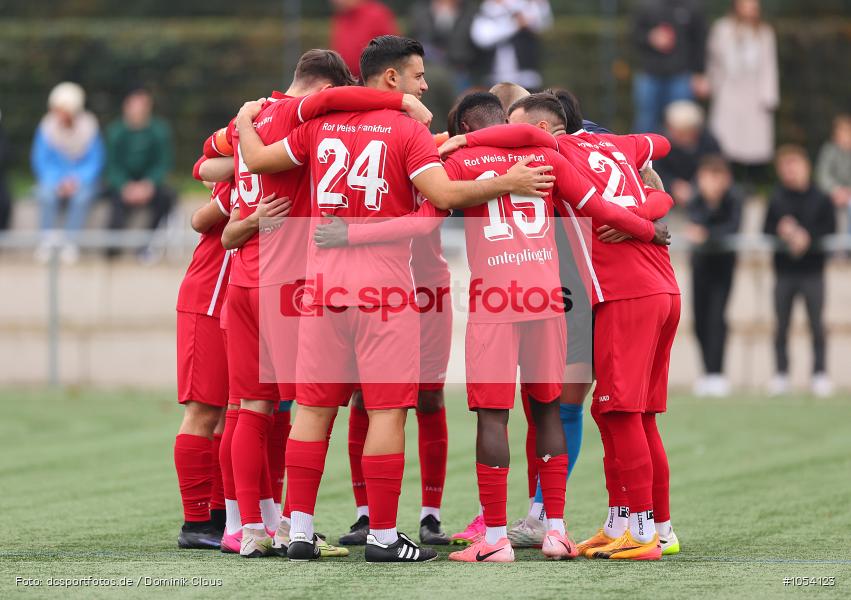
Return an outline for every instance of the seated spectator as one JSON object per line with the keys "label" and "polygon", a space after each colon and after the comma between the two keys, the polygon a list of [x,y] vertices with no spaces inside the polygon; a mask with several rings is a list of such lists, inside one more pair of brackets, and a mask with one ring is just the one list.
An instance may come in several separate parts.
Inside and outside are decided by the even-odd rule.
{"label": "seated spectator", "polygon": [[819,154],[816,167],[816,179],[819,186],[824,192],[830,196],[835,206],[841,209],[847,209],[848,218],[847,227],[851,233],[851,114],[841,114],[834,119],[832,140],[824,144]]}
{"label": "seated spectator", "polygon": [[2,125],[2,112],[0,112],[0,231],[8,229],[11,219],[12,199],[8,187],[6,177],[6,169],[10,160],[11,148],[6,138]]}
{"label": "seated spectator", "polygon": [[717,142],[704,126],[705,118],[703,110],[697,103],[687,100],[682,100],[670,104],[665,112],[665,122],[667,134],[672,146],[671,151],[664,159],[654,162],[654,167],[661,177],[666,188],[674,199],[677,205],[685,205],[694,195],[694,179],[701,161],[705,156],[720,154],[720,148]]}
{"label": "seated spectator", "polygon": [[822,246],[823,238],[836,230],[835,212],[829,198],[812,184],[811,163],[804,149],[794,145],[786,145],[778,150],[775,161],[779,183],[771,197],[764,227],[764,233],[777,237],[780,244],[774,254],[774,267],[776,278],[774,299],[777,322],[775,340],[776,373],[769,390],[772,395],[784,394],[789,390],[787,341],[793,302],[799,294],[804,299],[812,335],[813,357],[813,377],[811,381],[812,392],[819,397],[832,394],[832,384],[826,372],[826,344],[823,315],[825,293],[824,272],[826,253]]}
{"label": "seated spectator", "polygon": [[[153,98],[147,90],[140,89],[130,93],[124,100],[122,118],[111,124],[107,132],[108,157],[107,168],[107,181],[109,185],[112,210],[109,226],[111,230],[125,229],[130,211],[146,208],[150,210],[148,226],[153,231],[169,213],[175,201],[175,193],[164,183],[173,165],[173,152],[171,130],[165,120],[152,116]],[[140,252],[140,259],[151,256],[147,249]],[[118,255],[118,249],[110,249],[109,256]]]}
{"label": "seated spectator", "polygon": [[691,259],[692,264],[694,325],[702,356],[705,375],[695,383],[695,395],[723,397],[729,394],[729,384],[723,373],[727,328],[725,313],[732,286],[737,253],[729,244],[729,237],[737,233],[740,227],[744,199],[740,191],[734,187],[730,167],[722,157],[710,155],[702,159],[696,173],[696,192],[688,205],[689,224],[685,235],[693,245]]}
{"label": "seated spectator", "polygon": [[[40,229],[44,232],[52,232],[55,228],[61,202],[68,202],[68,213],[65,225],[66,233],[60,255],[63,262],[72,263],[78,259],[77,233],[84,226],[90,206],[98,191],[99,179],[104,164],[104,152],[97,118],[91,113],[84,110],[85,92],[77,83],[63,82],[54,87],[48,98],[48,111],[37,128],[31,151],[31,165],[37,181],[37,195],[41,211]],[[46,235],[42,244],[36,252],[36,259],[43,263],[50,257],[52,236]]]}

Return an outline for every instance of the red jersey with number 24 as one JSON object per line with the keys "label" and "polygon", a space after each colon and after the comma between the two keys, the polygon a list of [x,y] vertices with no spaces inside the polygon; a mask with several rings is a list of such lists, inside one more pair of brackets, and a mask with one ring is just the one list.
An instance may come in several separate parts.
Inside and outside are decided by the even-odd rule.
{"label": "red jersey with number 24", "polygon": [[[311,121],[293,131],[283,142],[294,162],[310,165],[313,217],[319,217],[323,213],[334,214],[351,223],[363,222],[376,217],[400,217],[416,209],[415,188],[410,181],[429,168],[442,168],[432,136],[424,126],[399,111],[377,110],[357,113],[335,113]],[[308,256],[308,280],[314,280],[321,273],[325,291],[330,292],[332,287],[340,287],[333,295],[316,297],[312,302],[326,305],[357,306],[409,303],[414,286],[411,271],[411,240],[373,246],[369,245],[320,250],[310,241]],[[392,288],[401,291],[388,298],[384,293]]]}

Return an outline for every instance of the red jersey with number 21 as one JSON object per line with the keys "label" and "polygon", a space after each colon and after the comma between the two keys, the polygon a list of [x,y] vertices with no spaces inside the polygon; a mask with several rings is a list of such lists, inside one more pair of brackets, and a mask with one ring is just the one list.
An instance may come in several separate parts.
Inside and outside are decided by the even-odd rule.
{"label": "red jersey with number 21", "polygon": [[[647,200],[639,172],[652,160],[666,155],[671,146],[664,137],[652,134],[642,135],[599,135],[583,131],[576,134],[557,137],[560,152],[593,183],[598,192],[610,203],[618,205],[643,216],[643,208]],[[644,243],[633,239],[615,244],[600,242],[595,232],[592,237],[589,266],[595,303],[641,297],[661,293],[680,294],[666,246]],[[577,216],[591,216],[581,210],[576,212]],[[594,220],[594,230],[603,223]]]}
{"label": "red jersey with number 21", "polygon": [[[400,112],[389,109],[355,113],[336,113],[315,119],[298,128],[283,141],[293,161],[310,166],[313,217],[318,217],[323,213],[333,214],[353,223],[364,222],[371,218],[403,216],[416,209],[415,188],[410,181],[429,168],[443,168],[432,137],[426,127]],[[372,246],[354,246],[323,250],[317,248],[311,239],[308,255],[308,279],[313,279],[321,272],[326,292],[337,285],[340,289],[332,296],[316,298],[314,302],[331,305],[348,306],[409,303],[414,286],[411,271],[411,240]],[[381,291],[393,288],[406,291],[386,298]]]}

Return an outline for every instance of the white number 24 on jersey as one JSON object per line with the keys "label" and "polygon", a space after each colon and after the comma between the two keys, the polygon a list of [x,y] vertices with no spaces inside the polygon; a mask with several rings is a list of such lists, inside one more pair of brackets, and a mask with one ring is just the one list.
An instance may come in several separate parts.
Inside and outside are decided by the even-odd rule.
{"label": "white number 24 on jersey", "polygon": [[382,197],[388,190],[388,185],[384,177],[385,163],[387,148],[385,142],[378,140],[371,140],[354,161],[350,169],[350,152],[340,138],[324,138],[317,148],[319,163],[331,163],[317,185],[317,203],[320,208],[334,209],[348,206],[348,198],[343,191],[330,191],[339,189],[342,178],[347,175],[345,184],[352,189],[364,192],[364,203],[369,210],[380,210]]}

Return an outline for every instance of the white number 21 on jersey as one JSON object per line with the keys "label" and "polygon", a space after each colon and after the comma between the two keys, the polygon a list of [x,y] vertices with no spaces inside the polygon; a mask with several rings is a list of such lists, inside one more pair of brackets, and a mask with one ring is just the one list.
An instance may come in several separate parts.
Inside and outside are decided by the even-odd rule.
{"label": "white number 21 on jersey", "polygon": [[338,138],[324,138],[317,148],[319,162],[324,164],[332,160],[331,165],[317,184],[317,203],[320,208],[334,209],[348,206],[348,198],[344,193],[332,191],[337,188],[344,175],[348,174],[345,181],[349,188],[364,192],[364,203],[369,210],[380,210],[382,197],[388,190],[387,181],[383,178],[387,148],[385,142],[378,140],[371,140],[355,160],[350,171],[349,162],[350,154],[343,141]]}

